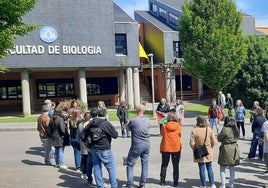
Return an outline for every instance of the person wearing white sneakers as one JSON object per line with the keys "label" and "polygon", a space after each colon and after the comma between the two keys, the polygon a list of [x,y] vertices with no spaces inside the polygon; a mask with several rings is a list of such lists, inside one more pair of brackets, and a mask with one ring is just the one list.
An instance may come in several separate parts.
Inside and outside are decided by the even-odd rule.
{"label": "person wearing white sneakers", "polygon": [[240,157],[239,148],[237,142],[237,141],[239,137],[239,129],[237,128],[235,118],[231,117],[232,116],[227,116],[224,121],[224,125],[220,133],[217,138],[220,143],[221,141],[220,151],[218,159],[218,163],[220,166],[221,185],[220,188],[226,188],[226,175],[225,171],[226,167],[229,167],[230,175],[230,182],[229,188],[234,188],[235,170],[235,166],[239,165],[240,163]]}
{"label": "person wearing white sneakers", "polygon": [[206,171],[207,171],[211,187],[209,188],[216,188],[216,186],[214,180],[214,175],[212,166],[213,156],[214,156],[213,151],[213,147],[215,146],[216,142],[216,138],[214,132],[208,125],[206,119],[202,116],[198,116],[196,120],[197,121],[195,129],[192,131],[190,139],[190,146],[192,149],[197,148],[205,144],[206,147],[209,154],[203,157],[196,159],[194,159],[194,162],[198,163],[199,171],[200,178],[202,186],[199,188],[206,188]]}

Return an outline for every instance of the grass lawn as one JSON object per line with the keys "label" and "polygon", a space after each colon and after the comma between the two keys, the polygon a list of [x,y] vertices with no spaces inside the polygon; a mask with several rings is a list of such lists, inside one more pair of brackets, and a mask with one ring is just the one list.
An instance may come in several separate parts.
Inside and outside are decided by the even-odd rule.
{"label": "grass lawn", "polygon": [[[207,116],[207,114],[209,106],[205,105],[197,104],[193,104],[191,105],[185,105],[185,111],[193,113],[197,115],[202,115]],[[34,116],[24,117],[15,117],[17,116],[11,117],[1,117],[0,119],[0,123],[11,122],[36,122],[38,117],[37,115],[32,115]],[[117,121],[118,119],[116,114],[116,110],[109,110],[108,113],[110,122],[111,121]],[[129,113],[129,117],[130,119],[136,117],[136,113],[134,110],[130,110]],[[153,119],[152,111],[145,111],[145,115],[152,120]],[[249,118],[250,116],[247,109],[246,118]],[[224,109],[224,113],[227,114],[227,109]]]}

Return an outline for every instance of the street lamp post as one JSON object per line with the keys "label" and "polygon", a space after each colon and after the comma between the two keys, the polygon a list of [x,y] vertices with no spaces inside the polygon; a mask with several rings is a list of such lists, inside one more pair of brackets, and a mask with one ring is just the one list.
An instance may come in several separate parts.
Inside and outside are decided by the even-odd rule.
{"label": "street lamp post", "polygon": [[182,63],[180,60],[180,89],[181,99],[183,102],[183,95],[182,82]]}
{"label": "street lamp post", "polygon": [[148,57],[150,57],[151,67],[151,79],[152,93],[152,109],[153,115],[155,115],[154,106],[155,101],[154,86],[154,65],[153,58],[153,54],[148,54]]}
{"label": "street lamp post", "polygon": [[179,99],[183,100],[183,86],[182,83],[183,85],[182,78],[182,73],[183,61],[185,61],[181,58],[177,58],[177,63],[179,64],[180,76],[180,94],[181,98]]}

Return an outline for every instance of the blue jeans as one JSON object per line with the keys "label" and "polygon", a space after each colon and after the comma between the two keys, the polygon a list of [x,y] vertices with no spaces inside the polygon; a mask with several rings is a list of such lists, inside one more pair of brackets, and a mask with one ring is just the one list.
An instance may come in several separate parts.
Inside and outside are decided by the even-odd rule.
{"label": "blue jeans", "polygon": [[[226,175],[225,171],[226,167],[220,166],[220,173],[222,185],[225,185],[226,183]],[[230,185],[233,185],[234,184],[235,174],[235,170],[234,166],[230,166],[229,168],[230,174]]]}
{"label": "blue jeans", "polygon": [[61,147],[55,147],[55,161],[56,165],[60,165],[58,166],[64,165],[64,148],[66,147],[63,146],[59,146]]}
{"label": "blue jeans", "polygon": [[253,134],[253,138],[252,138],[250,150],[248,156],[248,158],[255,158],[256,154],[257,146],[259,147],[259,158],[262,159],[263,157],[263,144],[261,145],[258,144],[258,138],[256,134]]}
{"label": "blue jeans", "polygon": [[127,137],[131,137],[131,131],[127,131],[126,127],[127,125],[127,121],[123,120],[125,119],[120,119],[121,130],[122,136],[123,138]]}
{"label": "blue jeans", "polygon": [[210,183],[210,185],[214,185],[215,184],[214,179],[214,175],[212,167],[212,162],[208,162],[206,163],[198,163],[199,169],[199,173],[202,186],[206,186],[206,176],[205,172],[207,168],[207,170]]}
{"label": "blue jeans", "polygon": [[217,134],[217,136],[220,132],[219,128],[218,119],[216,118],[210,118],[210,124],[212,131],[213,129],[213,127],[216,126]]}
{"label": "blue jeans", "polygon": [[70,143],[73,148],[74,152],[75,166],[76,168],[80,168],[81,166],[81,159],[80,148],[80,144],[78,140],[76,139],[71,139]]}
{"label": "blue jeans", "polygon": [[52,164],[51,163],[50,158],[51,160],[51,156],[52,152],[51,154],[52,146],[52,139],[50,138],[45,138],[47,139],[42,139],[42,141],[44,145],[44,151],[45,149],[44,157],[44,161],[46,165]]}
{"label": "blue jeans", "polygon": [[113,154],[111,150],[100,150],[92,148],[91,149],[92,161],[93,165],[94,173],[95,180],[98,188],[103,188],[104,186],[102,168],[102,164],[104,165],[107,170],[109,174],[109,178],[110,182],[112,188],[116,188],[118,187],[117,180],[117,173],[116,166],[114,160]]}
{"label": "blue jeans", "polygon": [[148,164],[149,152],[150,148],[149,147],[147,148],[134,148],[136,149],[131,148],[128,154],[127,161],[127,181],[128,179],[127,185],[129,186],[133,186],[134,184],[134,176],[133,172],[135,163],[138,158],[140,157],[141,159],[141,163],[142,167],[140,181],[140,185],[145,185],[148,175]]}

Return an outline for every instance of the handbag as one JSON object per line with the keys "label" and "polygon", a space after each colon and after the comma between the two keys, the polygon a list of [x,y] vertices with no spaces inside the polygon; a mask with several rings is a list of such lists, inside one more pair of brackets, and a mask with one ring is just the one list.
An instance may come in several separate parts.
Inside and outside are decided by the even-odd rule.
{"label": "handbag", "polygon": [[195,161],[197,159],[199,159],[205,156],[209,155],[209,154],[206,147],[205,143],[207,138],[207,126],[206,128],[206,133],[204,142],[202,146],[200,147],[198,147],[194,148],[194,157]]}

